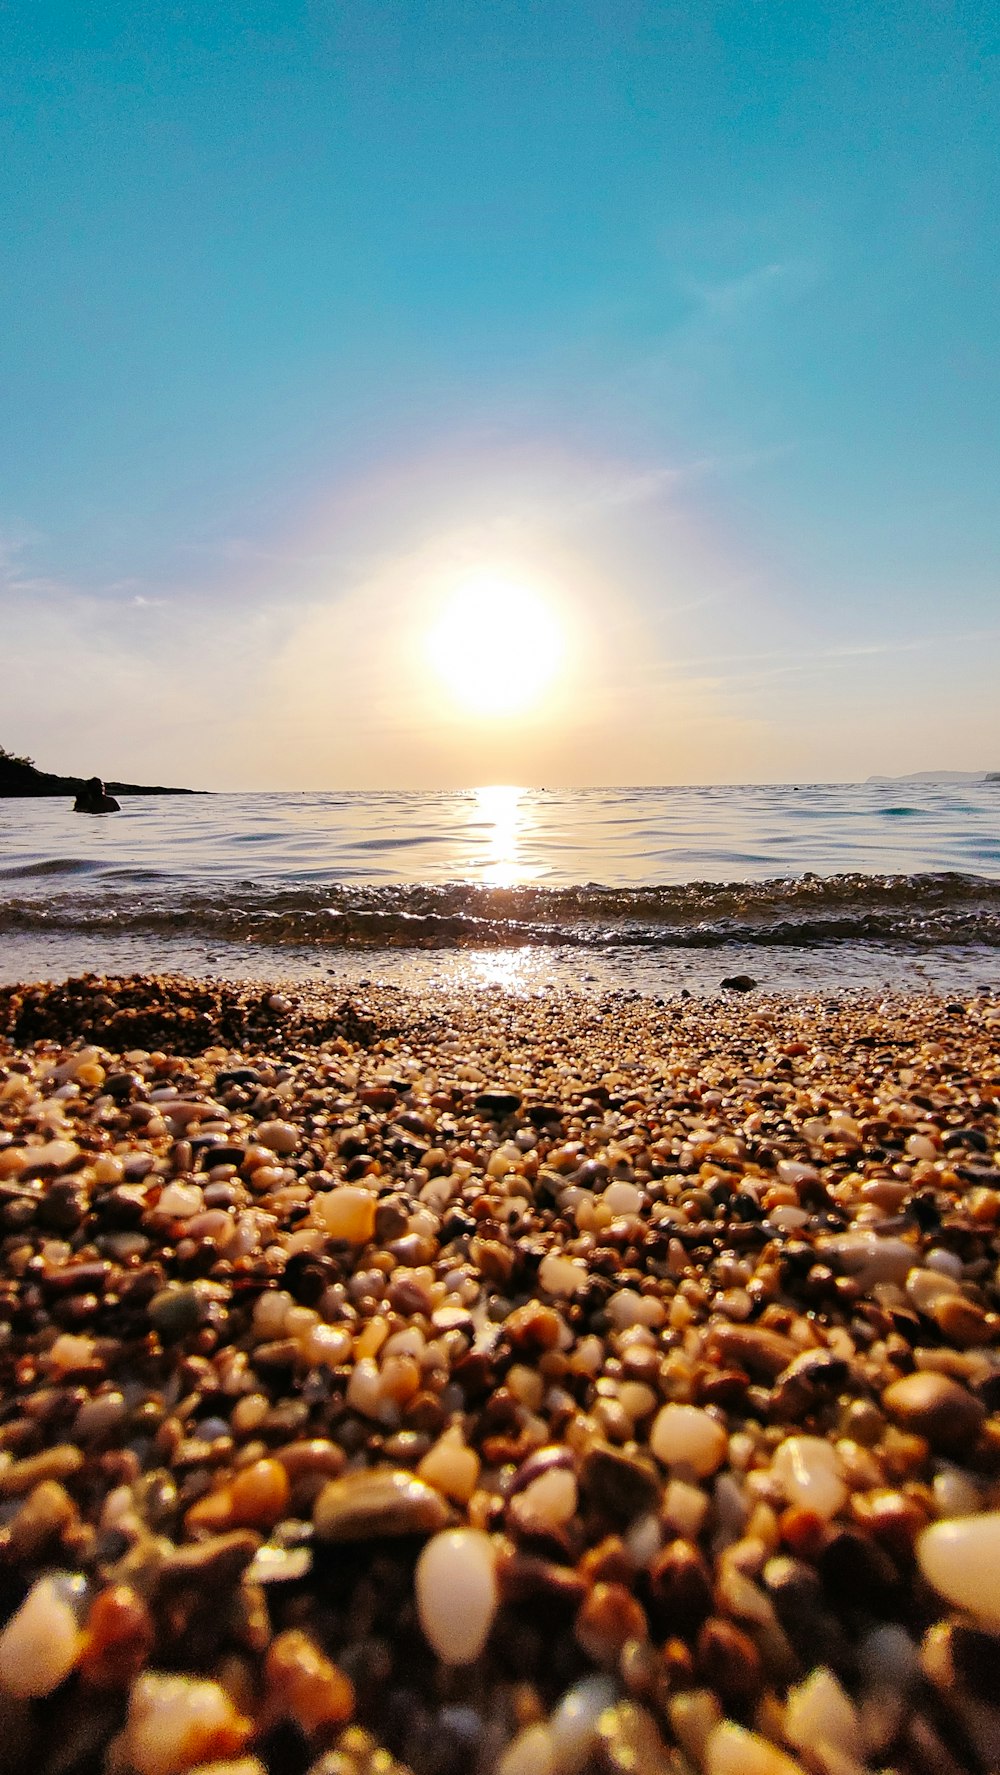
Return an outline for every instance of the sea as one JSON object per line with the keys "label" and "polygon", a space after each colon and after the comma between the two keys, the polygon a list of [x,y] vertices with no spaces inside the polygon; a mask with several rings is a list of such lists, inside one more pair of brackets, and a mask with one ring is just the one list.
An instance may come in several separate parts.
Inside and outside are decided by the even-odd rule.
{"label": "sea", "polygon": [[762,992],[933,990],[949,994],[1000,990],[1000,781],[872,781],[864,784],[558,789],[498,785],[449,792],[275,792],[123,797],[120,814],[80,815],[63,799],[0,799],[0,982],[57,979],[80,973],[173,972],[249,980],[382,985],[428,992],[459,986],[532,994],[564,989],[593,994],[717,994],[734,978]]}

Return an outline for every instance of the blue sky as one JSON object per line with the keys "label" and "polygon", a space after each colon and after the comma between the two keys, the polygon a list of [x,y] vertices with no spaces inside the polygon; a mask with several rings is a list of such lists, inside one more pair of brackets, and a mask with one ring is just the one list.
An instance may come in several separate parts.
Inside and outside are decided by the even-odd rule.
{"label": "blue sky", "polygon": [[[882,770],[999,767],[1000,439],[998,21],[989,4],[659,4],[478,0],[96,7],[13,0],[1,7],[0,635],[16,675],[0,741],[60,769],[86,732],[89,768],[234,786],[322,786],[522,779],[552,782],[844,778]],[[428,690],[421,644],[440,588],[481,573],[534,588],[580,642],[544,707],[480,723]],[[468,669],[517,671],[486,642]]]}

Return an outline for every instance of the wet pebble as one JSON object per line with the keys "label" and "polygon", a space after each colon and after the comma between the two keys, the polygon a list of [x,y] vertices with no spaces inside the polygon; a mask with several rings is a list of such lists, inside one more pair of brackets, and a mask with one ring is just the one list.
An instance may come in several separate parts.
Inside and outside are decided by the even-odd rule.
{"label": "wet pebble", "polygon": [[420,1622],[426,1637],[443,1662],[453,1665],[471,1664],[480,1656],[492,1626],[498,1603],[495,1549],[489,1536],[474,1529],[454,1529],[433,1535],[424,1548],[417,1563],[414,1582]]}

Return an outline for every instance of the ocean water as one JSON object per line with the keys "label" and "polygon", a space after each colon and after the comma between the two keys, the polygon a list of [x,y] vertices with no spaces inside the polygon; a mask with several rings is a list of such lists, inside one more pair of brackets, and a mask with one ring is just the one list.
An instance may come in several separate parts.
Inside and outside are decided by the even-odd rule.
{"label": "ocean water", "polygon": [[830,990],[858,987],[1000,988],[1000,783],[984,782],[558,790],[493,787],[461,792],[311,792],[127,798],[118,816],[82,816],[60,799],[0,800],[0,980],[56,978],[78,971],[167,970],[269,979],[342,977],[349,986],[368,979],[429,989],[461,982],[534,992],[561,985],[591,991],[716,992],[726,976],[749,974],[763,989]]}

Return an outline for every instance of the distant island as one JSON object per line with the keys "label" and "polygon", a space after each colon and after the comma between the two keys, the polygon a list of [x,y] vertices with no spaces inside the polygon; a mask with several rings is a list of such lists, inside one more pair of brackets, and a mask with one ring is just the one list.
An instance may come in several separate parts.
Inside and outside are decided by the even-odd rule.
{"label": "distant island", "polygon": [[[82,776],[63,776],[39,769],[30,758],[13,755],[0,746],[0,798],[16,798],[68,796],[75,798],[89,779]],[[205,793],[197,790],[161,785],[141,785],[118,781],[109,781],[106,785],[108,792],[115,795],[168,795]]]}
{"label": "distant island", "polygon": [[978,771],[929,770],[910,773],[900,776],[873,775],[866,780],[870,783],[938,783],[945,784],[968,783],[1000,783],[1000,771]]}

